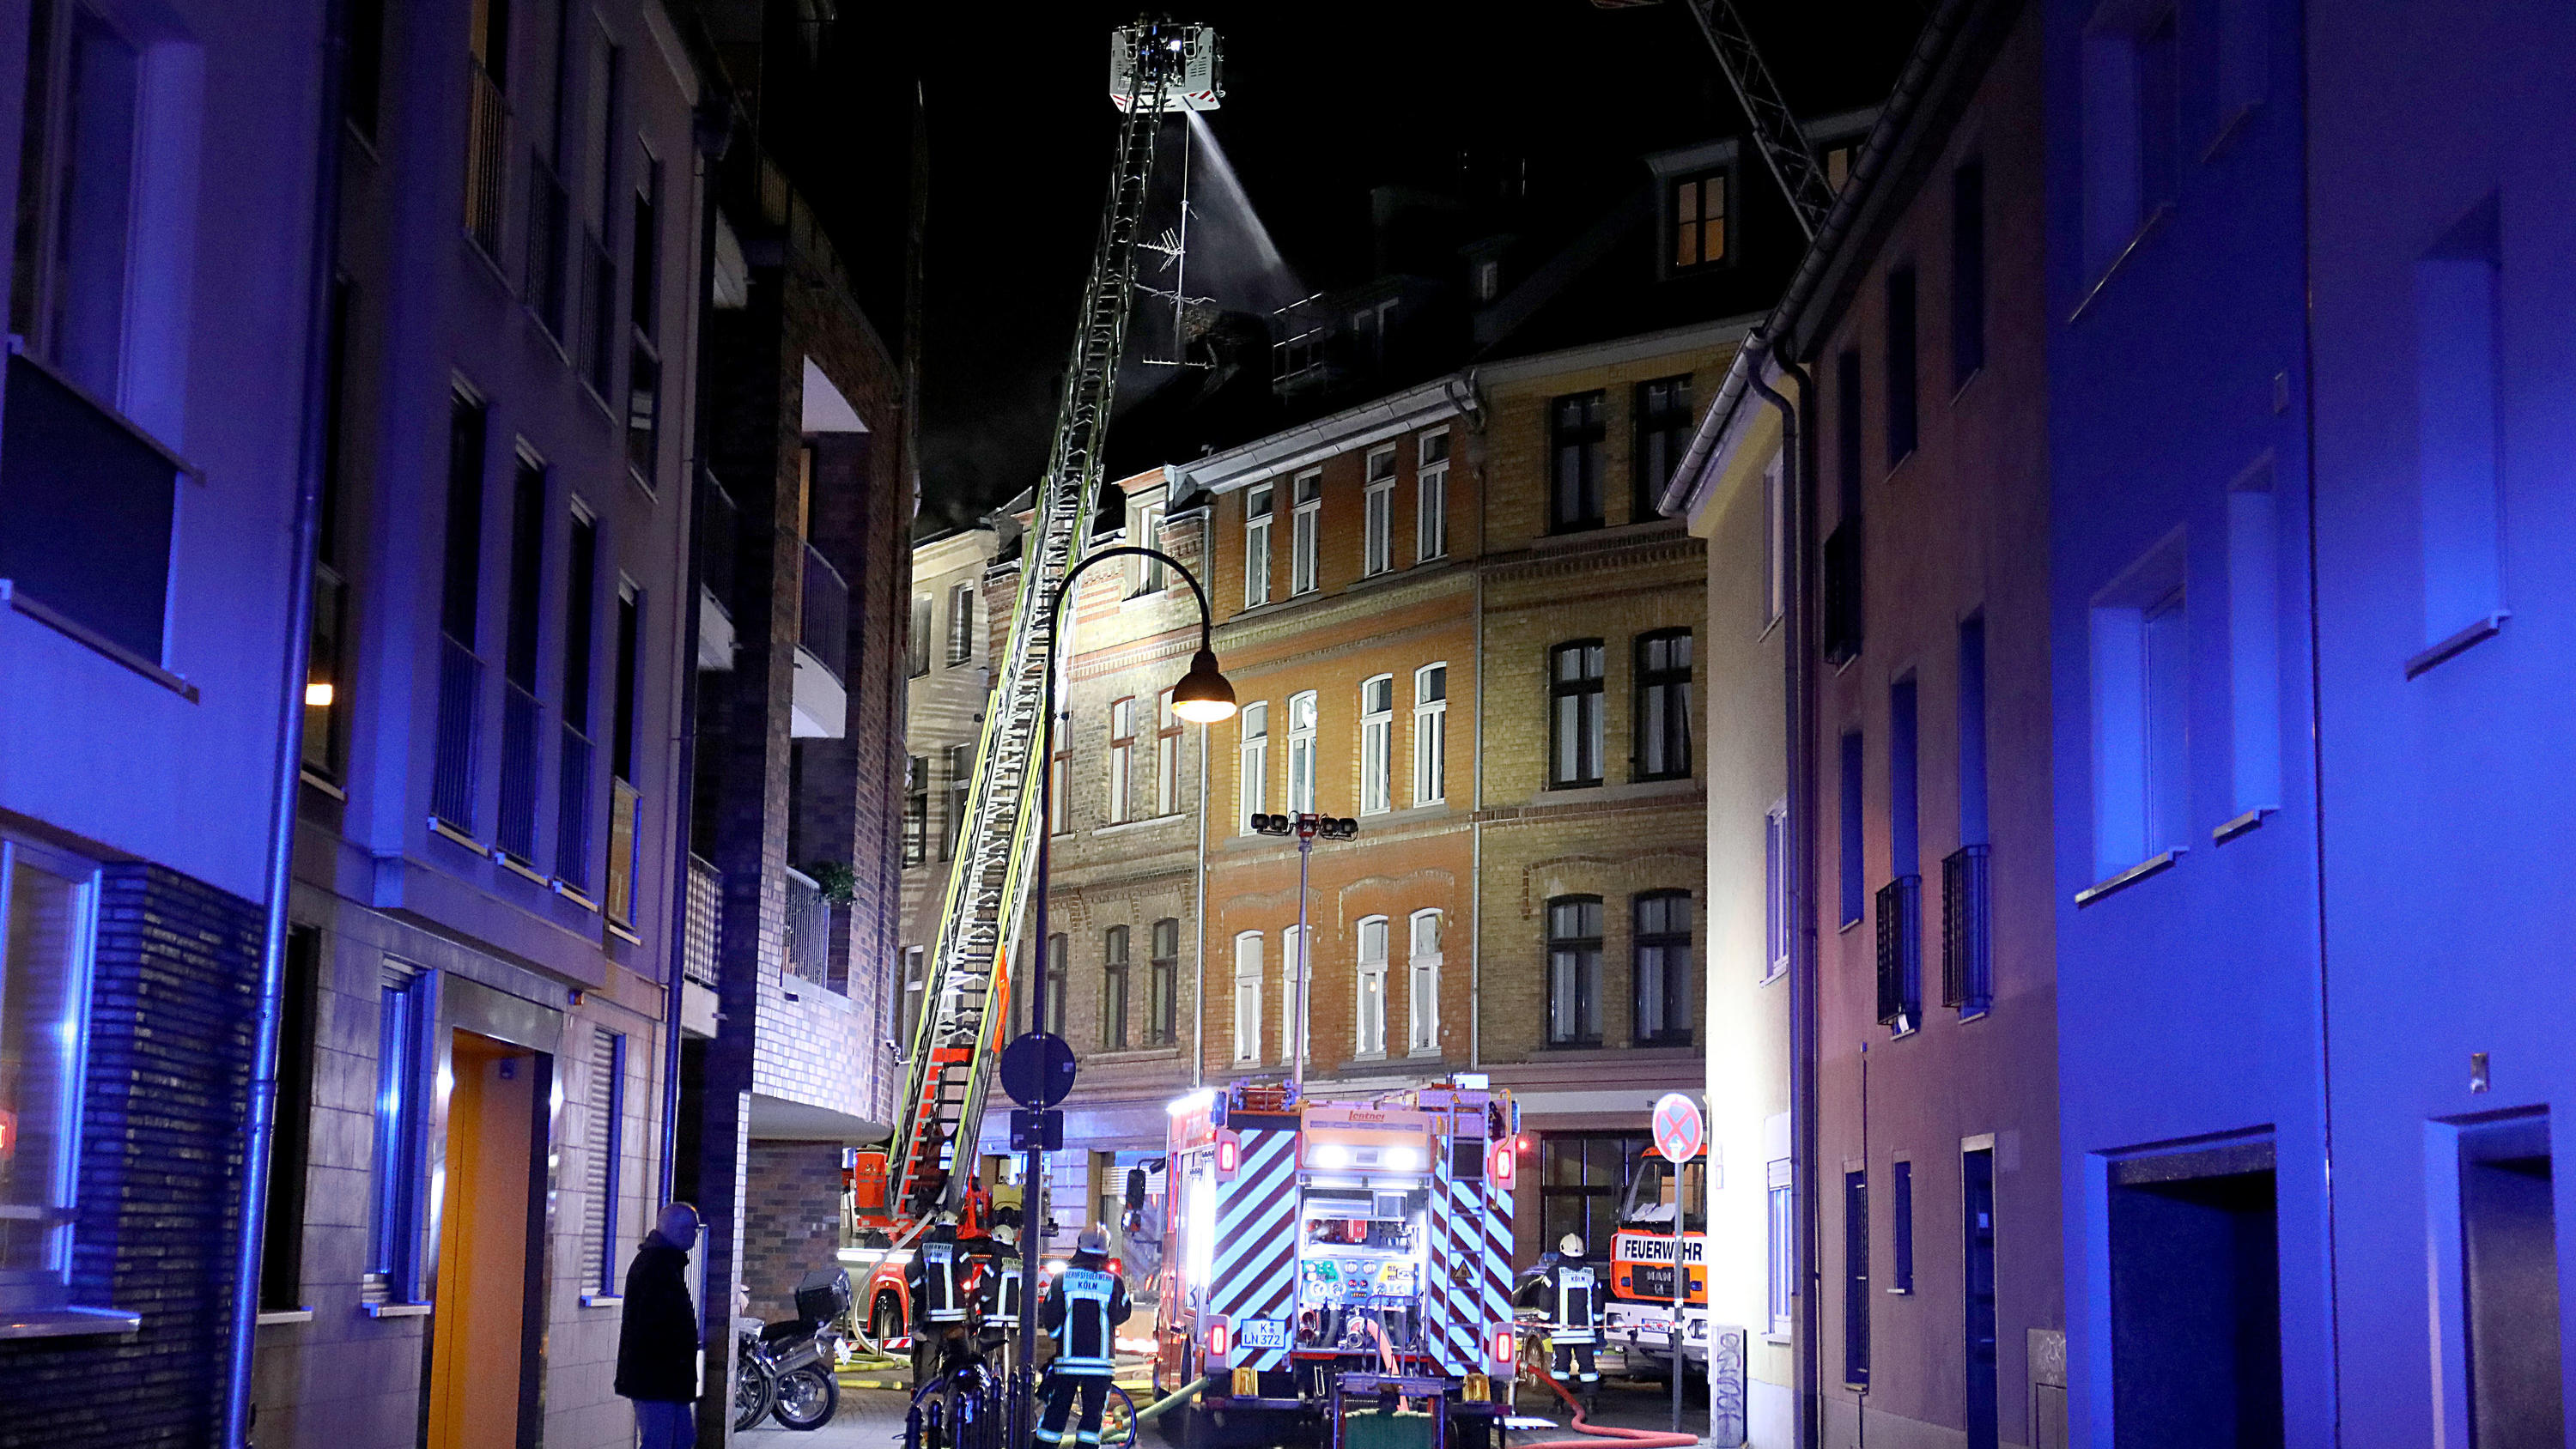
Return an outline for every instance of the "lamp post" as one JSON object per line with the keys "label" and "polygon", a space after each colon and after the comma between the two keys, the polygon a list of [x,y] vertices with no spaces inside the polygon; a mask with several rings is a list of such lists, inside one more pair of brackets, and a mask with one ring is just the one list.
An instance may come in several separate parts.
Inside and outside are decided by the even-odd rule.
{"label": "lamp post", "polygon": [[[1042,1032],[1047,1021],[1049,852],[1053,823],[1053,739],[1058,713],[1054,690],[1064,605],[1082,572],[1113,557],[1140,557],[1158,560],[1189,584],[1199,612],[1202,639],[1189,670],[1173,688],[1173,713],[1184,721],[1205,725],[1231,718],[1237,710],[1233,689],[1220,670],[1212,646],[1212,615],[1205,590],[1195,575],[1177,560],[1153,548],[1129,545],[1093,550],[1068,570],[1049,600],[1048,647],[1041,678],[1042,718],[1034,758],[1041,771],[1035,887],[1035,948],[1030,975],[1030,1032]],[[1021,1234],[1020,1364],[1033,1365],[1041,1298],[1040,1239],[1045,1221],[1043,1166],[1047,1135],[1042,1126],[1026,1147]],[[1113,486],[1105,487],[1090,533],[1094,539],[1115,538],[1124,532],[1124,496]],[[1018,1415],[1033,1426],[1033,1404],[1025,1393],[1012,1396]],[[1024,1442],[1023,1423],[1012,1424],[1012,1441]]]}
{"label": "lamp post", "polygon": [[1294,967],[1297,990],[1293,1018],[1296,1040],[1292,1069],[1292,1083],[1301,1098],[1308,1053],[1308,1000],[1311,948],[1307,912],[1311,850],[1314,839],[1350,840],[1359,834],[1355,819],[1321,816],[1310,812],[1297,814],[1254,814],[1249,823],[1257,833],[1283,837],[1293,835],[1298,841],[1300,874],[1298,896],[1297,958]]}

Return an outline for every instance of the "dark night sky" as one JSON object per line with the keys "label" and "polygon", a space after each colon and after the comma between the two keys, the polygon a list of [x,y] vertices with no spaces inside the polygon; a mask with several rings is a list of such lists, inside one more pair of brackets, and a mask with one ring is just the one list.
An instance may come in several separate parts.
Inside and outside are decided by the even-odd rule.
{"label": "dark night sky", "polygon": [[[1638,152],[1741,131],[1741,113],[1680,4],[1603,11],[1579,0],[1511,4],[1209,1],[1177,13],[1218,26],[1225,41],[1227,100],[1210,122],[1285,259],[1310,290],[1362,281],[1369,267],[1368,189],[1388,181],[1439,186],[1468,165],[1493,171],[1528,161],[1532,197],[1586,210],[1639,182]],[[876,154],[902,151],[899,107],[917,77],[927,97],[930,193],[926,256],[923,466],[925,513],[995,502],[1031,482],[1043,459],[1055,380],[1070,347],[1073,312],[1104,200],[1114,113],[1106,97],[1107,33],[1136,9],[1084,0],[1044,6],[845,9],[832,70],[849,77],[848,111]],[[1914,0],[1744,8],[1793,108],[1811,116],[1871,104],[1884,96],[1925,14]],[[901,229],[900,184],[809,185],[842,229],[888,235]],[[1749,169],[1745,185],[1770,185],[1767,174]],[[828,143],[810,154],[830,168]]]}

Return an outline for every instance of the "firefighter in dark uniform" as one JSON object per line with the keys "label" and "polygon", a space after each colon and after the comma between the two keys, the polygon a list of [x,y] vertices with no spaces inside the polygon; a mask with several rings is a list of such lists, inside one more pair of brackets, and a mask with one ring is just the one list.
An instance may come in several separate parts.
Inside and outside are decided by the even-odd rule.
{"label": "firefighter in dark uniform", "polygon": [[1558,1255],[1527,1282],[1520,1293],[1523,1304],[1541,1309],[1546,1316],[1552,1347],[1551,1373],[1563,1384],[1570,1376],[1588,1411],[1597,1394],[1600,1379],[1596,1355],[1602,1317],[1601,1296],[1593,1270],[1584,1261],[1585,1245],[1581,1236],[1569,1233],[1560,1240]]}
{"label": "firefighter in dark uniform", "polygon": [[988,1238],[984,1239],[978,1286],[979,1346],[988,1361],[1006,1368],[1014,1361],[1018,1345],[1019,1311],[1023,1295],[1022,1266],[1018,1245],[1020,1229],[1016,1210],[1005,1208],[998,1215]]}
{"label": "firefighter in dark uniform", "polygon": [[905,1274],[913,1313],[913,1373],[916,1388],[971,1351],[968,1329],[971,1306],[964,1290],[967,1265],[961,1262],[953,1213],[943,1212],[936,1223],[922,1234]]}
{"label": "firefighter in dark uniform", "polygon": [[[1130,1307],[1124,1283],[1108,1266],[1108,1236],[1098,1225],[1084,1229],[1069,1267],[1050,1284],[1042,1304],[1041,1325],[1056,1341],[1056,1354],[1048,1369],[1045,1386],[1046,1400],[1036,1438],[1041,1446],[1062,1446],[1070,1440],[1087,1449],[1101,1444],[1101,1424],[1113,1367],[1115,1329],[1129,1317]],[[1077,1395],[1082,1402],[1077,1431],[1068,1437],[1067,1422]]]}

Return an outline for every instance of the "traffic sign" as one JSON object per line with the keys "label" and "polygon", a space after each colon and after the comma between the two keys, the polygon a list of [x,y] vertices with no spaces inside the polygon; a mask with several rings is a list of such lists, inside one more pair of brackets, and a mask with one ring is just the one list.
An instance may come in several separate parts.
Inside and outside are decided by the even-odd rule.
{"label": "traffic sign", "polygon": [[1017,1037],[1004,1048],[999,1063],[1000,1080],[1010,1098],[1025,1107],[1052,1107],[1064,1101],[1076,1077],[1076,1063],[1070,1043],[1050,1033],[1030,1032]]}
{"label": "traffic sign", "polygon": [[1010,1115],[1010,1149],[1015,1152],[1062,1150],[1064,1115],[1060,1109],[1043,1108],[1039,1109],[1016,1109]]}
{"label": "traffic sign", "polygon": [[1704,1127],[1701,1113],[1697,1105],[1688,1095],[1669,1092],[1657,1101],[1652,1118],[1652,1135],[1655,1148],[1671,1162],[1678,1164],[1700,1155],[1704,1143]]}

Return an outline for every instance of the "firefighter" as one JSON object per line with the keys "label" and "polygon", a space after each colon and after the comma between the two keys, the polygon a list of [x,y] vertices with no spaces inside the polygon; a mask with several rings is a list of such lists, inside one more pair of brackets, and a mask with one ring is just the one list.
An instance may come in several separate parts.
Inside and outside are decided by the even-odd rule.
{"label": "firefighter", "polygon": [[1019,1229],[1016,1210],[1006,1209],[996,1218],[982,1255],[978,1299],[980,1314],[979,1346],[989,1362],[1007,1366],[1015,1360],[1022,1294],[1022,1262],[1018,1249]]}
{"label": "firefighter", "polygon": [[962,1240],[982,1237],[987,1234],[993,1211],[993,1198],[981,1185],[979,1175],[969,1174],[962,1192],[958,1215],[958,1237]]}
{"label": "firefighter", "polygon": [[913,1310],[913,1369],[916,1388],[972,1351],[967,1331],[970,1308],[963,1282],[966,1265],[960,1262],[954,1213],[943,1211],[935,1223],[924,1232],[906,1272],[908,1291]]}
{"label": "firefighter", "polygon": [[1077,1394],[1081,1401],[1080,1419],[1072,1440],[1087,1449],[1100,1445],[1102,1419],[1113,1366],[1115,1329],[1129,1317],[1130,1307],[1124,1283],[1108,1264],[1108,1234],[1096,1224],[1083,1230],[1070,1266],[1048,1288],[1041,1310],[1041,1325],[1055,1339],[1057,1351],[1047,1371],[1046,1400],[1037,1437],[1042,1446],[1062,1446],[1069,1440],[1065,1429]]}
{"label": "firefighter", "polygon": [[1523,1301],[1544,1311],[1553,1348],[1551,1372],[1561,1383],[1572,1376],[1588,1412],[1596,1396],[1600,1380],[1596,1355],[1602,1311],[1594,1271],[1584,1262],[1585,1244],[1580,1235],[1569,1233],[1560,1240],[1557,1254],[1522,1288]]}

